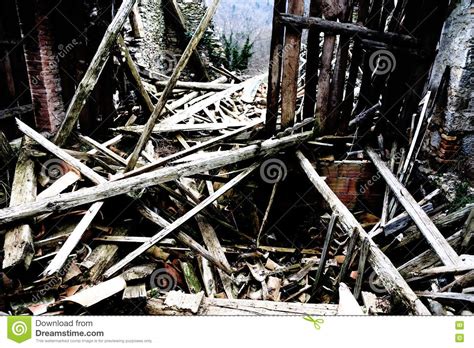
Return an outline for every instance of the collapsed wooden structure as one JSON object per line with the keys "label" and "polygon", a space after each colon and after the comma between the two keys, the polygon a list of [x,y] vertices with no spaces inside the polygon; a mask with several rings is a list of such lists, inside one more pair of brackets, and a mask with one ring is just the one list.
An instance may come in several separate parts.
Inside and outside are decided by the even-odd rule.
{"label": "collapsed wooden structure", "polygon": [[[212,2],[168,80],[147,82],[135,64],[120,32],[136,1],[124,0],[75,92],[60,129],[51,141],[20,120],[15,123],[24,136],[17,157],[6,140],[1,140],[0,154],[5,163],[17,160],[13,179],[8,206],[0,210],[0,229],[4,229],[2,307],[13,313],[68,314],[78,310],[90,313],[236,315],[308,314],[312,315],[408,313],[422,315],[456,313],[472,310],[474,260],[470,254],[474,220],[472,203],[449,212],[437,190],[408,191],[410,184],[420,183],[413,176],[423,137],[441,91],[428,91],[422,100],[416,94],[422,88],[419,78],[428,67],[434,49],[433,38],[423,34],[442,26],[441,16],[433,16],[420,29],[412,24],[411,1],[357,1],[312,0],[309,16],[305,16],[302,0],[276,0],[268,84],[263,76],[244,79],[219,67],[222,76],[211,82],[180,81],[181,73],[192,57],[220,1]],[[74,130],[82,107],[97,83],[112,46],[119,46],[128,75],[140,95],[141,107],[150,114],[145,125],[136,125],[133,115],[110,131],[110,138],[98,140],[91,135],[77,134]],[[372,174],[369,182],[356,181],[351,192],[357,197],[385,181],[378,211],[350,209],[334,184],[331,164],[338,172],[351,165],[367,165]],[[287,191],[298,196],[290,209],[298,211],[301,201],[312,208],[310,221],[301,228],[295,219],[287,230],[276,213]],[[397,52],[396,65],[383,74],[379,49]],[[415,75],[398,76],[395,69],[407,69],[407,59],[421,59]],[[398,141],[393,131],[404,132],[405,141]],[[308,45],[302,47],[303,29],[307,30]],[[383,124],[396,124],[396,128],[380,128],[380,119]],[[306,220],[307,210],[292,218]],[[411,128],[406,118],[418,114]],[[423,11],[440,9],[425,4]],[[320,172],[329,161],[326,174]],[[401,85],[410,85],[408,94]]]}

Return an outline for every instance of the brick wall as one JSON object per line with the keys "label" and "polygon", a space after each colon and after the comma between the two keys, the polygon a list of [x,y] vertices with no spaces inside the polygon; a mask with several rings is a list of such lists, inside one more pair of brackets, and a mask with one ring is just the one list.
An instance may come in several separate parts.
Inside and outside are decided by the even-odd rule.
{"label": "brick wall", "polygon": [[319,162],[317,167],[320,174],[326,177],[326,182],[344,204],[351,210],[358,209],[368,210],[376,214],[380,212],[382,204],[385,188],[384,183],[384,179],[378,175],[373,164],[367,161],[349,161],[339,162]]}
{"label": "brick wall", "polygon": [[52,133],[56,131],[64,118],[65,113],[58,65],[58,58],[54,41],[53,29],[49,17],[54,9],[55,2],[48,0],[17,0],[18,15],[20,20],[23,43],[31,96],[34,107],[35,122],[37,130]]}

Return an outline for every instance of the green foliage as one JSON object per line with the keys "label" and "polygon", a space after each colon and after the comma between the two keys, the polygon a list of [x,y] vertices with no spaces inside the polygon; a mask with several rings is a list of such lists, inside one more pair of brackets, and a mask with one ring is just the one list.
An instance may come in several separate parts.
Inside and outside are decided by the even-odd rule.
{"label": "green foliage", "polygon": [[474,203],[474,196],[471,194],[469,194],[469,187],[470,187],[469,183],[465,182],[462,182],[456,186],[456,193],[454,201],[450,204],[450,211],[453,212],[467,205],[467,204]]}
{"label": "green foliage", "polygon": [[223,36],[224,48],[224,52],[226,59],[224,62],[224,65],[227,69],[232,70],[242,71],[247,69],[249,64],[250,59],[253,55],[253,44],[250,40],[250,36],[247,36],[244,45],[240,46],[237,40],[236,41],[232,32],[228,37],[225,35]]}

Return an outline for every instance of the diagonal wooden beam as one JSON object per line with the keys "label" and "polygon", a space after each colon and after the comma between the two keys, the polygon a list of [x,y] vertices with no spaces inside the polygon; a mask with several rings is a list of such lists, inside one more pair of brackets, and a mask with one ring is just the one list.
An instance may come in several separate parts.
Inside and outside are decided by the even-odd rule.
{"label": "diagonal wooden beam", "polygon": [[115,43],[120,30],[123,26],[136,1],[137,0],[124,0],[121,5],[112,21],[108,27],[102,40],[84,76],[78,86],[67,110],[65,118],[59,130],[54,139],[55,143],[60,146],[64,144],[72,131],[87,100],[95,86],[109,57],[111,48]]}
{"label": "diagonal wooden beam", "polygon": [[146,124],[145,128],[129,160],[125,171],[127,172],[134,169],[141,153],[152,133],[156,121],[161,115],[166,105],[168,99],[172,93],[175,86],[182,72],[186,66],[193,52],[197,47],[210,23],[220,1],[221,0],[214,0],[206,12],[202,20],[176,66],[170,79],[152,113]]}
{"label": "diagonal wooden beam", "polygon": [[398,200],[405,209],[433,249],[438,255],[443,263],[447,266],[454,266],[459,263],[459,257],[429,217],[412,196],[409,192],[400,182],[390,170],[386,164],[372,148],[368,147],[366,151],[368,155]]}
{"label": "diagonal wooden beam", "polygon": [[388,292],[399,299],[411,312],[421,315],[430,315],[429,311],[412,290],[388,258],[369,237],[367,233],[345,205],[339,199],[313,167],[309,160],[305,157],[301,151],[297,151],[296,155],[303,170],[306,174],[311,182],[317,190],[327,202],[334,213],[338,214],[340,224],[349,236],[356,232],[361,240],[367,239],[369,244],[369,262]]}

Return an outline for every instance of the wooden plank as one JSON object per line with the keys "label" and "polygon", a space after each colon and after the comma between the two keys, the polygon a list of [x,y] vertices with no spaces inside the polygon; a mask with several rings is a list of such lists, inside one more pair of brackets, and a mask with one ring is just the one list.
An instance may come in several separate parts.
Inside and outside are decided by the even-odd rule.
{"label": "wooden plank", "polygon": [[281,70],[282,68],[282,54],[284,35],[284,28],[278,20],[279,13],[284,13],[286,10],[287,0],[274,0],[273,21],[273,25],[270,53],[270,60],[268,76],[267,107],[265,127],[265,132],[267,137],[271,137],[275,133],[276,129],[279,107]]}
{"label": "wooden plank", "polygon": [[356,283],[354,289],[354,296],[357,300],[360,295],[363,280],[363,276],[365,271],[365,265],[368,254],[369,248],[369,244],[365,238],[362,242],[358,267]]}
{"label": "wooden plank", "polygon": [[[307,57],[305,83],[305,93],[303,111],[303,118],[313,118],[314,116],[316,101],[316,90],[318,82],[319,61],[320,47],[320,36],[321,32],[316,28],[310,28],[308,31],[308,43],[310,43],[307,47]],[[322,0],[311,0],[309,14],[312,17],[321,17],[322,13],[321,8]]]}
{"label": "wooden plank", "polygon": [[138,161],[140,155],[151,135],[156,121],[160,116],[166,105],[167,100],[171,95],[176,84],[182,72],[186,66],[193,52],[197,47],[210,23],[220,1],[221,0],[214,0],[207,10],[202,20],[176,66],[170,79],[152,113],[146,124],[146,126],[133,152],[128,161],[128,164],[125,170],[127,172],[134,169]]}
{"label": "wooden plank", "polygon": [[438,255],[443,263],[448,266],[454,266],[459,262],[459,258],[457,254],[445,239],[428,216],[418,204],[408,191],[398,180],[382,160],[378,154],[371,148],[367,148],[366,151],[369,156],[380,173],[382,175],[396,197],[411,217],[428,242]]}
{"label": "wooden plank", "polygon": [[151,240],[143,244],[105,272],[104,276],[107,278],[111,276],[129,263],[163,238],[189,220],[206,207],[221,196],[223,194],[233,187],[257,168],[258,164],[254,164],[238,175],[218,190],[192,209],[149,239]]}
{"label": "wooden plank", "polygon": [[473,208],[470,213],[464,225],[462,234],[462,238],[461,249],[463,250],[467,250],[471,244],[472,237],[474,233],[474,208]]}
{"label": "wooden plank", "polygon": [[313,132],[305,132],[277,139],[271,139],[228,152],[211,154],[203,158],[177,165],[158,169],[150,173],[146,173],[122,180],[108,182],[73,192],[30,203],[17,205],[0,210],[0,225],[49,212],[66,210],[81,205],[96,202],[123,194],[137,191],[166,182],[175,180],[180,177],[206,172],[206,171],[253,158],[257,156],[271,156],[285,148],[299,144],[311,136]]}
{"label": "wooden plank", "polygon": [[[328,315],[336,315],[338,306],[334,304],[315,304],[291,303],[256,300],[228,299],[221,299],[205,297],[199,300],[199,308],[195,314],[199,315],[281,315],[311,315],[315,316]],[[153,315],[180,314],[194,314],[190,309],[179,309],[180,306],[174,301],[172,306],[165,303],[166,298],[152,298],[147,301],[146,309],[148,313]],[[183,297],[183,302],[190,303],[195,302],[190,299],[200,296],[199,294],[191,294],[177,293]],[[176,297],[174,290],[167,295]]]}
{"label": "wooden plank", "polygon": [[[22,224],[14,227],[6,231],[3,250],[4,250],[4,257],[2,267],[5,272],[23,272],[28,270],[34,255],[33,232],[29,224]],[[21,149],[15,169],[15,173],[12,185],[10,201],[10,206],[31,202],[35,201],[37,186],[35,171],[34,160],[30,157],[32,141],[25,136],[22,141]]]}
{"label": "wooden plank", "polygon": [[55,143],[60,146],[64,144],[72,131],[87,100],[95,86],[108,59],[111,48],[115,43],[118,35],[135,3],[137,0],[124,0],[121,5],[112,21],[108,27],[102,40],[84,76],[78,86],[66,112],[65,118],[61,126],[54,139]]}
{"label": "wooden plank", "polygon": [[369,262],[389,293],[396,297],[412,312],[423,315],[430,315],[429,311],[419,299],[398,272],[391,262],[382,252],[374,242],[368,238],[368,234],[348,209],[339,199],[315,170],[307,158],[303,155],[301,151],[297,151],[296,154],[300,165],[312,183],[318,191],[328,203],[333,211],[339,215],[339,220],[342,227],[350,236],[356,232],[361,239],[365,238],[369,239]]}
{"label": "wooden plank", "polygon": [[[281,82],[284,87],[281,92],[281,108],[282,112],[281,119],[281,124],[282,130],[292,126],[294,123],[298,85],[297,81],[299,72],[300,55],[301,45],[301,30],[290,26],[286,28],[283,55],[283,73]],[[303,16],[304,10],[304,2],[299,0],[288,0],[288,7],[287,11],[292,14]]]}
{"label": "wooden plank", "polygon": [[313,301],[318,291],[325,268],[326,263],[329,252],[329,248],[332,238],[337,217],[339,216],[335,213],[333,213],[330,220],[326,234],[322,252],[320,258],[319,264],[316,276],[311,289],[311,298]]}
{"label": "wooden plank", "polygon": [[340,35],[342,34],[350,36],[352,38],[363,38],[386,43],[396,44],[403,47],[416,47],[418,44],[418,40],[412,36],[374,30],[365,28],[365,27],[350,23],[344,23],[327,20],[315,17],[306,17],[289,14],[281,14],[279,21],[286,26],[293,26],[305,29],[316,28],[324,32],[328,32],[336,35]]}

